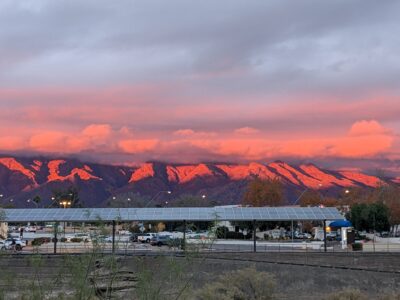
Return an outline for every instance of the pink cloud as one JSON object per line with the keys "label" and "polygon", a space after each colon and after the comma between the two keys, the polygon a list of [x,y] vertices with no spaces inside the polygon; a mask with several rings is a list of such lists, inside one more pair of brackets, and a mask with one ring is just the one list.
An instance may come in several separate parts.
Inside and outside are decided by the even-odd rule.
{"label": "pink cloud", "polygon": [[181,129],[176,131],[172,134],[179,136],[189,136],[195,134],[195,131],[191,129]]}
{"label": "pink cloud", "polygon": [[123,140],[119,141],[118,145],[121,150],[125,153],[129,153],[132,154],[145,152],[154,150],[159,143],[159,139],[152,139],[136,140],[131,139],[127,140]]}
{"label": "pink cloud", "polygon": [[108,124],[94,124],[87,126],[82,132],[83,135],[96,140],[104,140],[108,138],[111,135],[112,131],[111,126]]}
{"label": "pink cloud", "polygon": [[200,131],[195,131],[191,129],[181,129],[176,131],[175,132],[174,130],[173,135],[188,138],[209,138],[216,137],[218,133],[214,132]]}
{"label": "pink cloud", "polygon": [[[186,152],[185,157],[191,156],[194,160],[205,155],[231,158],[235,157],[239,160],[257,160],[287,156],[308,158],[317,157],[370,158],[378,155],[390,152],[395,141],[399,139],[388,129],[376,121],[371,122],[361,121],[353,124],[347,134],[329,137],[309,139],[300,137],[296,139],[267,139],[259,134],[255,137],[248,136],[241,138],[236,137],[236,132],[222,136],[212,132],[197,132],[191,129],[184,129],[173,132],[170,136],[164,136],[161,140],[162,133],[154,134],[153,138],[145,138],[135,137],[129,129],[125,127],[113,130],[109,124],[91,124],[76,132],[48,131],[38,131],[25,139],[9,137],[0,139],[0,145],[4,151],[15,149],[58,153],[77,153],[88,150],[100,153],[121,153],[142,154],[143,160],[165,157],[175,157],[176,153]],[[6,144],[8,138],[10,143]]]}
{"label": "pink cloud", "polygon": [[55,131],[46,131],[48,132],[43,132],[32,136],[29,141],[29,145],[31,149],[38,151],[51,152],[62,152],[65,148],[66,141],[67,137],[64,133]]}
{"label": "pink cloud", "polygon": [[16,136],[2,136],[4,137],[0,137],[0,150],[10,151],[21,150],[25,148],[26,148],[27,145],[25,140],[24,139],[24,138]]}
{"label": "pink cloud", "polygon": [[374,135],[388,134],[390,131],[382,126],[380,123],[374,120],[366,121],[367,120],[363,120],[361,121],[355,122],[352,126],[350,130],[349,135],[353,136]]}
{"label": "pink cloud", "polygon": [[255,134],[261,132],[258,129],[250,127],[243,127],[236,129],[234,132],[238,134],[249,135]]}

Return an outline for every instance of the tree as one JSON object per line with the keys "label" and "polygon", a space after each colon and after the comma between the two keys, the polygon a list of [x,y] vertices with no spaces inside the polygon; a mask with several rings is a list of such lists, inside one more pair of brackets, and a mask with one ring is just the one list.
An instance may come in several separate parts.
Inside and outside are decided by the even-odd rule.
{"label": "tree", "polygon": [[279,206],[283,204],[283,187],[281,182],[278,178],[268,179],[261,179],[258,177],[249,182],[249,183],[242,202],[246,205],[250,205],[255,207],[272,206]]}
{"label": "tree", "polygon": [[41,197],[38,195],[37,195],[31,200],[36,203],[36,204],[38,207],[41,201]]}
{"label": "tree", "polygon": [[171,206],[178,207],[208,207],[215,206],[215,202],[206,197],[203,197],[195,195],[190,195],[184,194],[179,197],[175,202],[171,204]]}
{"label": "tree", "polygon": [[366,203],[355,204],[351,206],[351,209],[347,216],[357,230],[365,230],[370,231],[372,230],[380,232],[389,230],[390,226],[389,219],[389,209],[384,203],[380,202],[376,202],[368,204]]}
{"label": "tree", "polygon": [[79,192],[77,188],[76,188],[72,186],[70,187],[69,187],[65,190],[53,190],[53,204],[52,202],[50,206],[55,206],[59,207],[61,202],[65,201],[69,202],[68,207],[75,208],[79,208],[84,207],[83,203],[81,203],[79,196]]}
{"label": "tree", "polygon": [[313,190],[307,190],[302,194],[299,202],[300,206],[304,207],[309,206],[317,206],[321,204],[322,204],[323,200],[321,195],[317,191]]}

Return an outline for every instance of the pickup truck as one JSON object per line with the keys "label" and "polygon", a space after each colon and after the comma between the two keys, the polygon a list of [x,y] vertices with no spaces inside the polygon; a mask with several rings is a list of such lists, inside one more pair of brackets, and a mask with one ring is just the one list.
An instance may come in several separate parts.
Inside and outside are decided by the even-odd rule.
{"label": "pickup truck", "polygon": [[26,247],[26,241],[16,238],[9,238],[5,240],[3,241],[5,242],[0,243],[1,250],[12,250],[15,246],[15,250],[19,251],[23,249],[22,248]]}
{"label": "pickup truck", "polygon": [[143,233],[145,234],[138,235],[137,239],[139,243],[140,242],[145,243],[151,243],[149,242],[153,239],[152,238],[156,237],[156,234],[154,233]]}

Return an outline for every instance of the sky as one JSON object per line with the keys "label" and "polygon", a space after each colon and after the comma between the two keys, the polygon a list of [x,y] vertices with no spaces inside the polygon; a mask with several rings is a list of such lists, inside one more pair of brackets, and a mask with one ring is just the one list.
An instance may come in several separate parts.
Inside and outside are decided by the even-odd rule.
{"label": "sky", "polygon": [[309,161],[335,168],[384,169],[393,174],[400,174],[400,43],[400,1],[349,0],[321,1],[302,0],[252,1],[219,0],[182,1],[172,0],[131,1],[75,0],[58,1],[30,0],[25,1],[1,0],[0,5],[0,153],[38,154],[71,156],[113,164],[135,164],[152,160],[158,160],[178,163],[221,162],[245,163],[251,161],[266,162],[278,159],[299,162]]}

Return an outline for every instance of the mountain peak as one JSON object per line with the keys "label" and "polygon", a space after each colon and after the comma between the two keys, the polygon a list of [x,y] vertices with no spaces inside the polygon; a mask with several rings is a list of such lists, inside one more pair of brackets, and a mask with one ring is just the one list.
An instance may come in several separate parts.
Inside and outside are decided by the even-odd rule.
{"label": "mountain peak", "polygon": [[21,173],[27,177],[35,184],[36,184],[35,175],[36,174],[32,171],[26,168],[19,162],[14,158],[12,157],[2,157],[4,158],[0,158],[0,164],[7,168],[11,171],[13,171]]}
{"label": "mountain peak", "polygon": [[64,160],[52,160],[47,163],[49,174],[47,178],[48,182],[57,181],[66,181],[64,180],[74,181],[76,177],[80,178],[80,179],[85,181],[92,180],[100,180],[102,179],[98,177],[90,173],[92,173],[93,172],[91,168],[85,165],[83,168],[78,168],[76,167],[71,170],[70,174],[69,174],[65,176],[60,175],[60,166],[66,163],[66,161]]}
{"label": "mountain peak", "polygon": [[155,176],[154,163],[144,163],[144,164],[133,172],[131,177],[129,181],[129,183],[136,182],[144,179],[149,177],[153,177]]}

